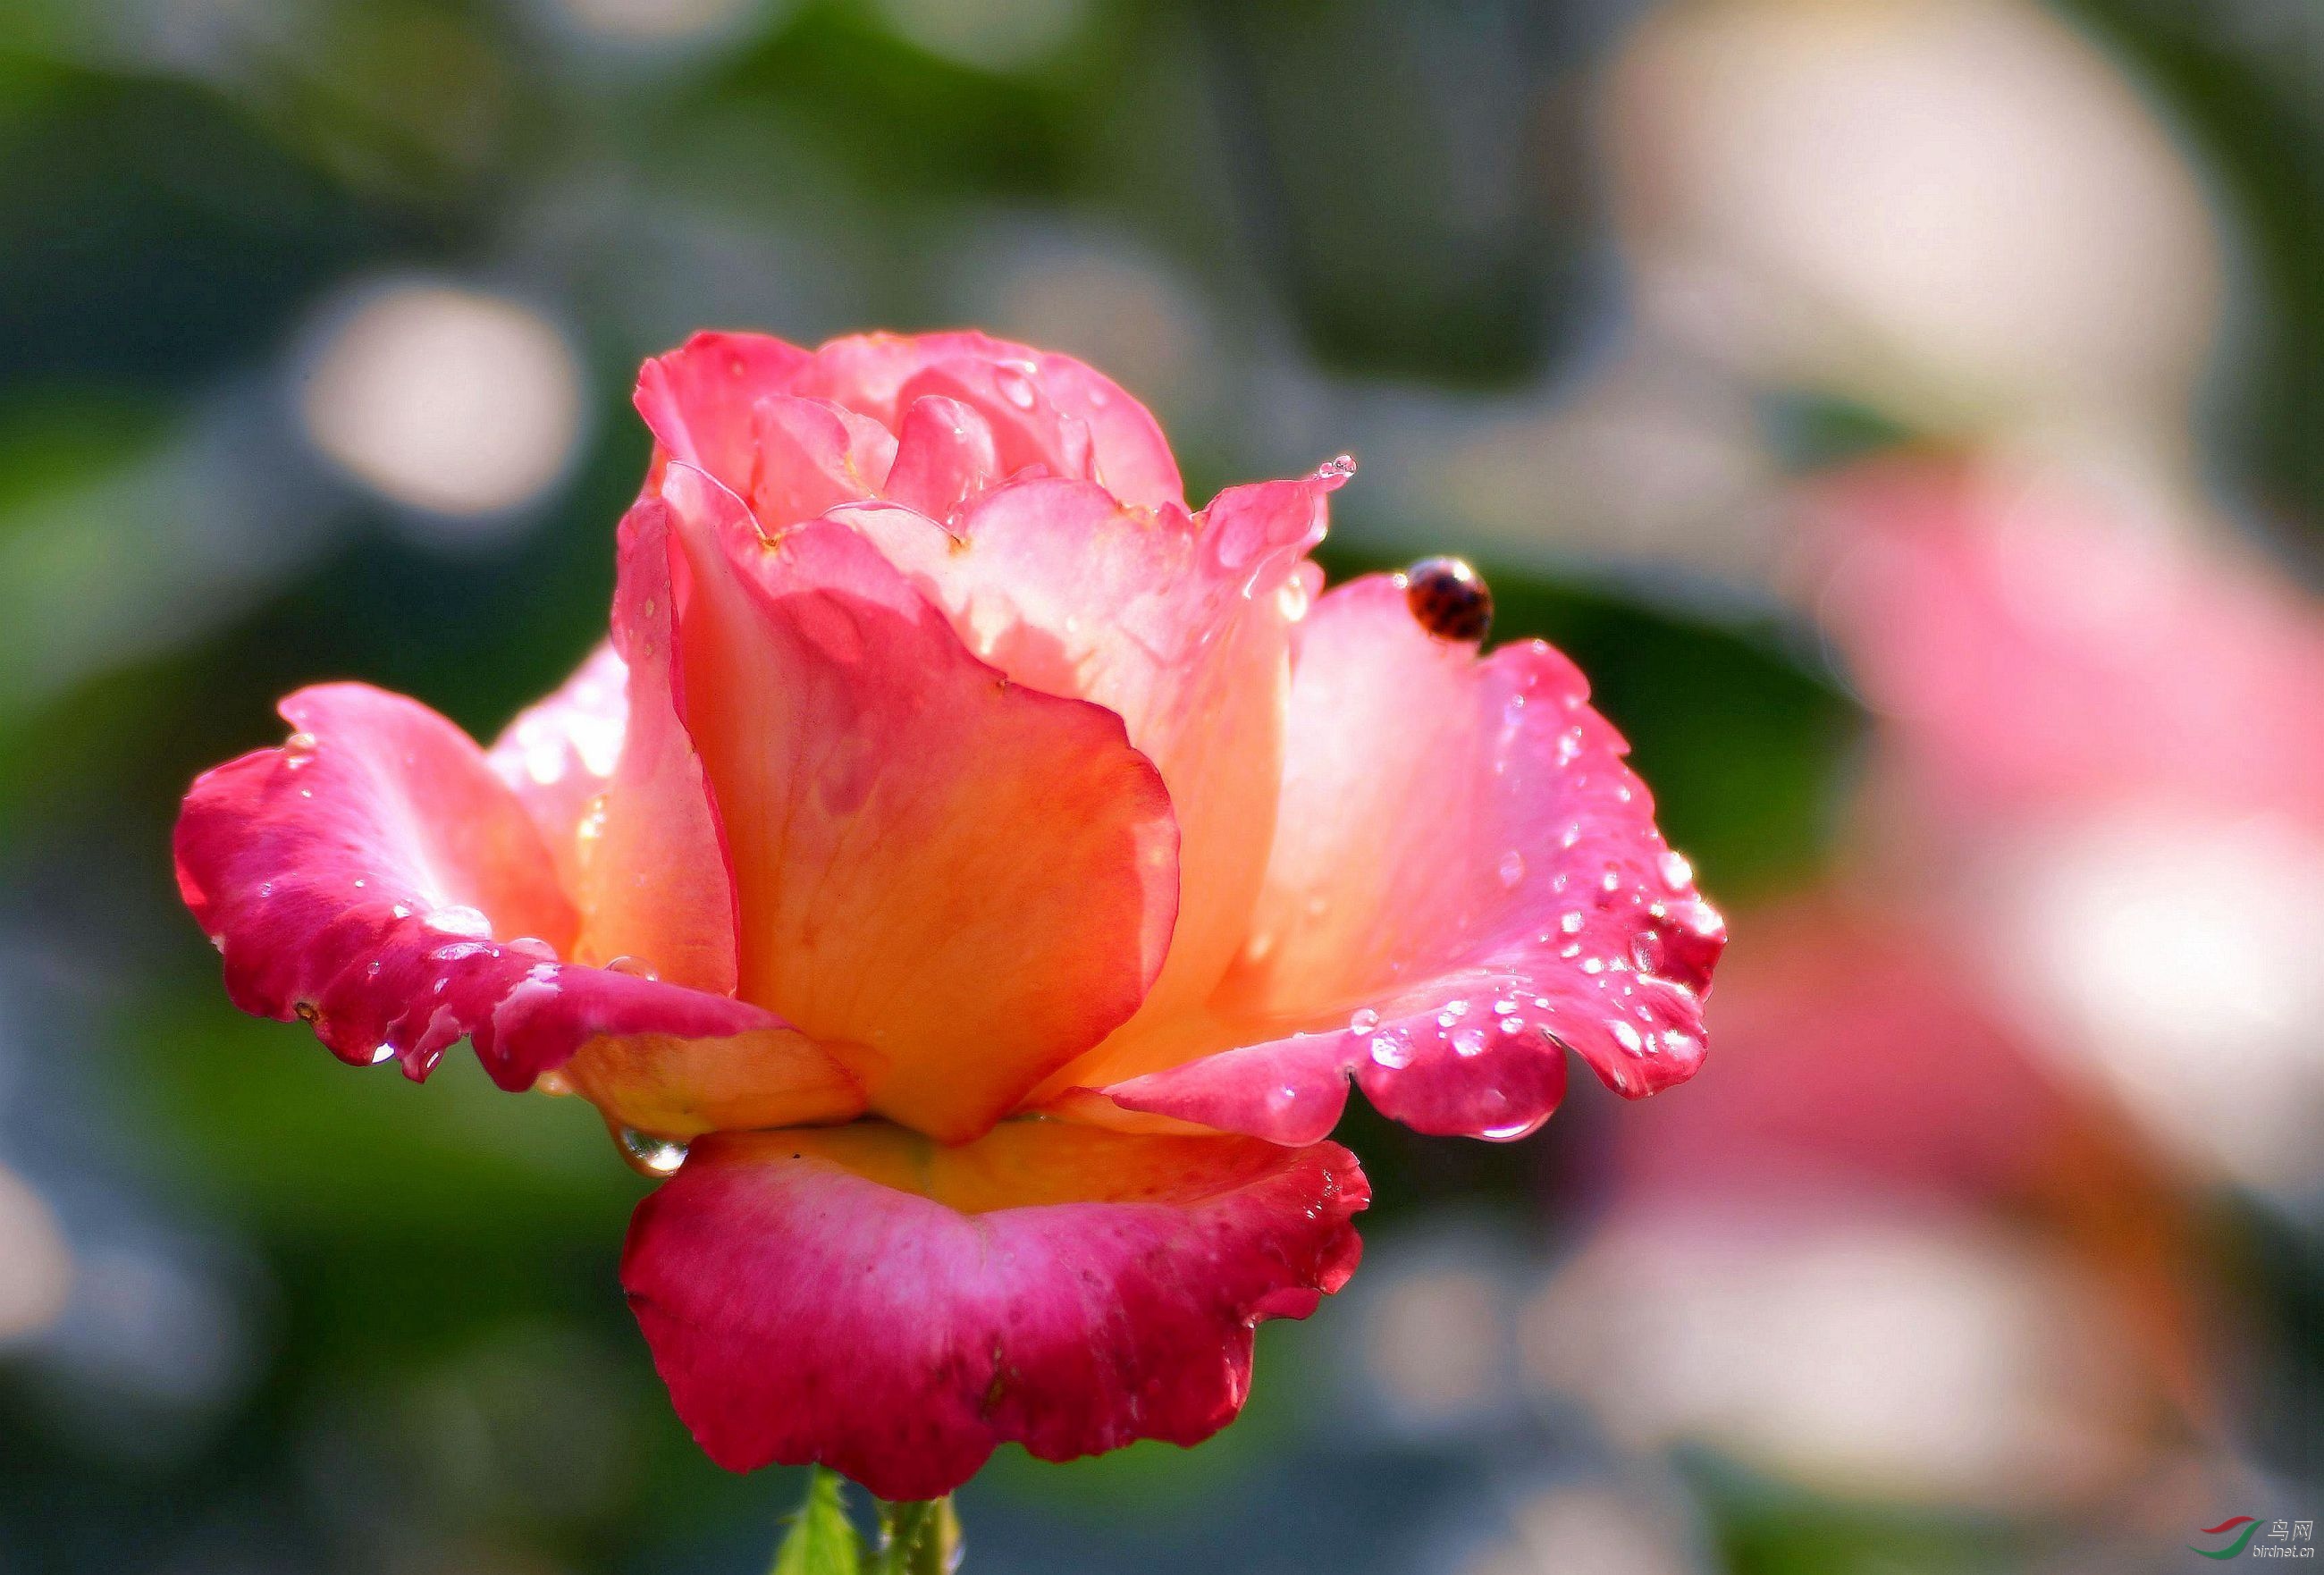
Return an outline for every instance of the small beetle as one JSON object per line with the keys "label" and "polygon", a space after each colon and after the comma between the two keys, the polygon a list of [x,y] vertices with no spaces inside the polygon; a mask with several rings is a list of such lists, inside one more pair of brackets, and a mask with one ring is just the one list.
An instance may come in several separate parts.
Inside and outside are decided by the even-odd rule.
{"label": "small beetle", "polygon": [[1490,591],[1471,565],[1457,557],[1433,557],[1417,561],[1397,576],[1413,616],[1428,634],[1443,640],[1480,642],[1490,625],[1493,605]]}

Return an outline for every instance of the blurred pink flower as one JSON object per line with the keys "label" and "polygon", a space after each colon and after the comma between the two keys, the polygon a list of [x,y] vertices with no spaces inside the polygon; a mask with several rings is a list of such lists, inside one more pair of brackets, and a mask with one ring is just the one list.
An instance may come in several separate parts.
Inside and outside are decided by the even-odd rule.
{"label": "blurred pink flower", "polygon": [[1565,1047],[1634,1098],[1690,1076],[1702,1055],[1700,1008],[1723,936],[1572,665],[1538,640],[1480,654],[1419,626],[1396,578],[1373,576],[1317,597],[1326,501],[1351,467],[1228,490],[1192,514],[1163,435],[1136,401],[1080,363],[971,334],[844,338],[810,353],[764,336],[707,334],[645,366],[637,401],[658,442],[647,489],[622,523],[612,642],[486,752],[418,703],[352,684],[304,690],[283,703],[290,740],[211,771],[190,792],[176,838],[181,887],[246,1010],[307,1019],[340,1057],[423,1075],[464,1035],[503,1088],[554,1080],[595,1102],[633,1149],[685,1160],[632,1223],[622,1278],[679,1412],[722,1465],[824,1460],[897,1499],[948,1492],[1004,1440],[1062,1459],[1151,1436],[1195,1442],[1240,1409],[1257,1321],[1306,1313],[1353,1270],[1368,1184],[1329,1134],[1355,1081],[1381,1110],[1423,1131],[1511,1138],[1536,1128],[1563,1095]]}
{"label": "blurred pink flower", "polygon": [[1966,813],[2080,811],[2127,801],[2164,802],[2216,815],[2277,812],[2324,824],[2324,617],[2309,599],[2266,574],[2128,524],[2092,497],[1979,465],[1913,459],[1867,465],[1843,474],[1815,497],[1812,532],[1821,569],[1818,612],[1925,797]]}
{"label": "blurred pink flower", "polygon": [[1866,845],[1886,893],[1911,891],[2027,1041],[2070,1070],[2095,1077],[2185,1163],[2284,1201],[2307,1197],[2324,1181],[2324,607],[2248,559],[2142,529],[2085,492],[1968,464],[1912,459],[1865,466],[1837,480],[1817,500],[1821,617],[1880,719]]}

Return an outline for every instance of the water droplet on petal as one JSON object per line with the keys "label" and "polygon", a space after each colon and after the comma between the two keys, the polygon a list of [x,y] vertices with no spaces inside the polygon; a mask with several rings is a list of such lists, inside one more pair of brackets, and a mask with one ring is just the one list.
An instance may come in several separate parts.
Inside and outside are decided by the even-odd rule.
{"label": "water droplet on petal", "polygon": [[1484,1128],[1480,1135],[1486,1139],[1498,1142],[1516,1141],[1529,1136],[1538,1130],[1547,1119],[1546,1114],[1528,1120]]}
{"label": "water droplet on petal", "polygon": [[1031,410],[1036,401],[1036,390],[1027,370],[1014,365],[1003,365],[996,370],[995,382],[1004,398],[1013,406],[1021,410]]}
{"label": "water droplet on petal", "polygon": [[1584,921],[1583,915],[1578,911],[1572,911],[1563,915],[1560,921],[1560,929],[1569,935],[1578,934],[1583,926]]}
{"label": "water droplet on petal", "polygon": [[1502,855],[1498,866],[1498,875],[1504,888],[1512,889],[1521,883],[1526,872],[1526,861],[1521,852],[1512,850]]}
{"label": "water droplet on petal", "polygon": [[383,1043],[375,1046],[370,1054],[369,1062],[371,1065],[379,1065],[396,1058],[399,1053],[392,1044]]}
{"label": "water droplet on petal", "polygon": [[1390,1070],[1397,1070],[1408,1065],[1413,1057],[1411,1045],[1396,1034],[1382,1034],[1373,1038],[1369,1045],[1370,1056],[1379,1065]]}
{"label": "water droplet on petal", "polygon": [[1482,1053],[1486,1046],[1485,1035],[1480,1029],[1471,1027],[1458,1030],[1451,1037],[1455,1053],[1463,1057],[1472,1057]]}
{"label": "water droplet on petal", "polygon": [[1683,889],[1692,882],[1694,872],[1690,861],[1675,851],[1665,851],[1660,861],[1660,873],[1665,884],[1674,891]]}
{"label": "water droplet on petal", "polygon": [[659,980],[659,974],[651,965],[641,959],[629,955],[620,955],[612,959],[604,964],[606,971],[648,980]]}
{"label": "water droplet on petal", "polygon": [[1635,1055],[1644,1053],[1644,1042],[1637,1029],[1627,1021],[1616,1020],[1612,1026],[1613,1035],[1620,1045],[1626,1052]]}
{"label": "water droplet on petal", "polygon": [[1351,1017],[1349,1025],[1351,1030],[1359,1033],[1368,1033],[1377,1027],[1380,1019],[1379,1012],[1372,1008],[1359,1009]]}
{"label": "water droplet on petal", "polygon": [[624,1127],[617,1134],[617,1144],[625,1160],[639,1173],[651,1177],[661,1178],[673,1174],[683,1165],[687,1155],[687,1146],[685,1142]]}
{"label": "water droplet on petal", "polygon": [[1355,474],[1357,467],[1356,462],[1351,455],[1342,454],[1323,463],[1314,474],[1314,480],[1333,484],[1344,482]]}

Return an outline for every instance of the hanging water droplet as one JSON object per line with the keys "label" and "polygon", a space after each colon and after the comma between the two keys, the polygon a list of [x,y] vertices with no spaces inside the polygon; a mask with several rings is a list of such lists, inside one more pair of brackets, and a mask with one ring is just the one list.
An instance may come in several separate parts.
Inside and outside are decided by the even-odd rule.
{"label": "hanging water droplet", "polygon": [[1480,1135],[1486,1139],[1498,1142],[1515,1141],[1529,1136],[1539,1129],[1547,1119],[1545,1115],[1527,1120],[1484,1128]]}
{"label": "hanging water droplet", "polygon": [[617,1132],[617,1144],[625,1160],[641,1174],[656,1178],[663,1178],[674,1174],[685,1162],[689,1149],[685,1142],[624,1127]]}
{"label": "hanging water droplet", "polygon": [[369,1057],[369,1064],[379,1065],[396,1058],[399,1053],[392,1044],[383,1043],[374,1047]]}
{"label": "hanging water droplet", "polygon": [[1314,480],[1328,483],[1341,483],[1351,477],[1356,472],[1357,463],[1351,455],[1342,454],[1323,463],[1314,474]]}
{"label": "hanging water droplet", "polygon": [[1512,889],[1521,883],[1526,872],[1526,861],[1521,852],[1512,850],[1504,853],[1499,862],[1497,872],[1503,888]]}

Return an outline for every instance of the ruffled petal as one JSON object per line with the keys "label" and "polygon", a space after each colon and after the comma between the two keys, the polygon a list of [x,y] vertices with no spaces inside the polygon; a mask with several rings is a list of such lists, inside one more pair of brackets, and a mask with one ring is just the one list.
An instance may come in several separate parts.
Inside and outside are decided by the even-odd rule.
{"label": "ruffled petal", "polygon": [[768,539],[736,499],[697,473],[672,465],[663,488],[679,520],[681,705],[722,811],[741,901],[741,994],[777,1010],[859,1069],[877,1111],[953,1142],[976,1137],[1043,1077],[1127,1018],[1145,996],[1167,949],[1177,898],[1176,827],[1161,778],[1104,708],[1020,687],[969,654],[945,622],[864,539],[836,520],[812,521]]}
{"label": "ruffled petal", "polygon": [[1179,915],[1166,969],[1126,1036],[1200,1002],[1219,981],[1242,937],[1265,869],[1281,775],[1291,633],[1308,593],[1294,571],[1324,530],[1326,497],[1341,480],[1336,471],[1318,477],[1229,489],[1200,518],[1125,506],[1097,484],[1051,477],[1018,481],[985,493],[948,530],[906,509],[869,507],[845,516],[950,614],[964,642],[1020,685],[1093,701],[1122,717],[1131,742],[1160,769],[1181,827]]}
{"label": "ruffled petal", "polygon": [[1087,425],[1093,446],[1093,477],[1127,504],[1156,510],[1185,506],[1184,485],[1175,457],[1159,426],[1146,407],[1102,373],[1071,356],[1047,353],[1032,353],[1042,388],[1057,410]]}
{"label": "ruffled petal", "polygon": [[514,793],[493,773],[477,747],[447,721],[412,700],[355,684],[300,690],[281,706],[296,732],[282,748],[254,752],[199,777],[186,799],[174,840],[182,897],[224,954],[228,992],[238,1006],[259,1016],[305,1018],[335,1055],[360,1065],[397,1059],[412,1078],[424,1078],[452,1044],[469,1036],[488,1072],[503,1088],[522,1089],[597,1037],[630,1034],[720,1040],[750,1034],[785,1041],[825,1070],[828,1093],[794,1102],[798,1109],[844,1113],[849,1107],[845,1080],[764,1009],[653,980],[558,962],[576,929],[576,916],[557,883],[550,857]]}
{"label": "ruffled petal", "polygon": [[1431,639],[1414,622],[1394,581],[1373,576],[1324,596],[1299,633],[1282,798],[1265,888],[1238,961],[1201,1021],[1081,1072],[1121,1106],[1292,1142],[1328,1132],[1352,1076],[1381,1111],[1425,1132],[1513,1138],[1538,1127],[1563,1094],[1562,1049],[1573,1049],[1610,1088],[1638,1098],[1691,1076],[1704,1053],[1701,1009],[1725,929],[1654,827],[1648,792],[1621,761],[1623,741],[1587,704],[1587,684],[1570,662],[1537,640],[1479,659],[1471,647]]}
{"label": "ruffled petal", "polygon": [[1001,474],[1030,473],[1075,480],[1093,479],[1097,461],[1088,423],[1061,412],[1048,396],[1036,364],[1028,358],[997,359],[988,353],[938,359],[920,372],[899,392],[899,406],[907,408],[922,398],[949,398],[979,411],[991,431]]}
{"label": "ruffled petal", "polygon": [[898,438],[878,421],[825,401],[779,395],[761,398],[754,413],[756,450],[746,488],[735,488],[746,497],[762,527],[770,530],[822,514],[835,506],[878,495],[884,487],[898,448]]}
{"label": "ruffled petal", "polygon": [[891,1128],[718,1135],[697,1143],[678,1175],[639,1205],[624,1255],[622,1279],[678,1412],[710,1457],[730,1469],[820,1460],[890,1500],[934,1497],[956,1488],[1005,1441],[1047,1460],[1069,1460],[1152,1437],[1190,1446],[1232,1420],[1248,1392],[1253,1325],[1270,1317],[1304,1317],[1351,1275],[1361,1249],[1350,1220],[1370,1194],[1352,1155],[1331,1143],[1294,1149],[1233,1137],[1137,1137],[1052,1122],[1018,1121],[964,1147],[945,1148]]}
{"label": "ruffled petal", "polygon": [[899,429],[895,459],[887,478],[887,498],[936,521],[950,521],[965,503],[991,485],[1001,474],[996,444],[989,422],[972,408],[948,397],[932,396],[916,401],[903,414]]}
{"label": "ruffled petal", "polygon": [[556,692],[517,714],[487,751],[487,762],[521,802],[553,858],[563,890],[577,891],[583,827],[597,796],[604,791],[621,752],[627,715],[627,672],[611,641],[599,646]]}
{"label": "ruffled petal", "polygon": [[700,332],[677,350],[648,361],[641,371],[633,402],[654,436],[662,456],[701,468],[748,493],[756,442],[756,404],[763,397],[798,392],[794,385],[810,359],[810,353],[772,336],[751,333]]}
{"label": "ruffled petal", "polygon": [[[1078,479],[1100,479],[1125,502],[1153,509],[1184,506],[1182,484],[1166,440],[1150,413],[1116,384],[1077,361],[972,331],[908,336],[876,333],[833,340],[811,354],[761,335],[706,333],[646,364],[635,401],[657,438],[663,457],[700,467],[739,494],[754,500],[757,406],[766,399],[787,396],[828,404],[903,437],[910,407],[925,397],[950,398],[980,412],[995,444],[1001,475],[1032,467]],[[856,497],[875,495],[877,481]],[[762,517],[770,526],[789,520]]]}

